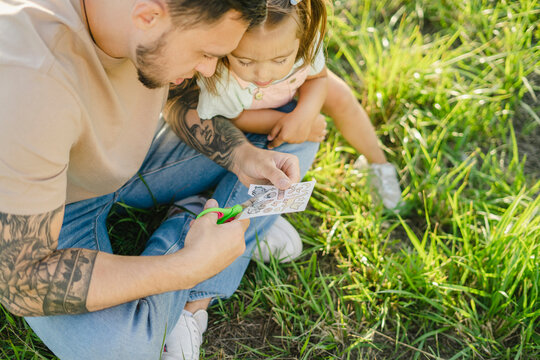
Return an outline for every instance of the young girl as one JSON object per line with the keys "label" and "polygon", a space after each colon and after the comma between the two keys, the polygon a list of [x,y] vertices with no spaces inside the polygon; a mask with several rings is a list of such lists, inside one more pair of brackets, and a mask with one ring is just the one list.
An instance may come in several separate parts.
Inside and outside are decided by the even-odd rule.
{"label": "young girl", "polygon": [[[326,134],[326,122],[320,111],[331,117],[344,137],[356,150],[367,158],[376,177],[376,186],[385,208],[395,208],[402,197],[395,168],[387,160],[379,146],[375,131],[366,113],[346,83],[326,68],[322,46],[326,25],[326,0],[267,0],[268,12],[266,20],[261,24],[247,31],[236,49],[219,64],[215,76],[197,79],[201,89],[197,110],[201,119],[209,119],[218,115],[230,118],[238,128],[246,132],[268,134],[269,148],[275,148],[284,142],[299,143],[306,141],[322,141]],[[297,96],[296,108],[285,114],[283,106],[289,104]]]}

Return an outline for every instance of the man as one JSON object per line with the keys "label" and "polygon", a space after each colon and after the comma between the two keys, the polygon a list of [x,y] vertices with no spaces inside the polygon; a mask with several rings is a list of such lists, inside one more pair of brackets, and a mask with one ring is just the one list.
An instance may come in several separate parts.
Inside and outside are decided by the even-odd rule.
{"label": "man", "polygon": [[[117,200],[138,208],[173,202],[217,185],[215,196],[220,206],[230,206],[247,198],[243,184],[270,182],[283,189],[298,180],[312,160],[317,146],[281,148],[299,155],[302,171],[295,156],[258,149],[223,118],[210,119],[201,138],[188,120],[194,111],[179,114],[183,140],[199,152],[185,146],[159,118],[171,82],[178,85],[198,72],[204,76],[213,75],[217,59],[232,51],[249,25],[263,19],[265,0],[57,0],[12,0],[0,2],[0,79],[0,287],[0,302],[12,313],[27,317],[27,322],[60,359],[158,359],[165,343],[182,350],[181,358],[198,358],[199,337],[195,343],[177,345],[185,336],[167,337],[178,322],[181,334],[205,330],[189,319],[189,314],[205,309],[212,298],[231,295],[246,268],[256,231],[264,232],[272,220],[252,224],[244,236],[248,223],[239,221],[217,226],[215,213],[194,221],[186,213],[170,216],[151,237],[141,257],[113,255],[104,219]],[[250,140],[261,148],[266,143],[253,135]],[[212,199],[205,206],[218,205]]]}

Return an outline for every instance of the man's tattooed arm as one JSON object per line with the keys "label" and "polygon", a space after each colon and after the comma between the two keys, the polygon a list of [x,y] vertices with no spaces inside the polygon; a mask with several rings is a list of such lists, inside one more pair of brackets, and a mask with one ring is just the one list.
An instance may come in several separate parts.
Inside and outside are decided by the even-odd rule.
{"label": "man's tattooed arm", "polygon": [[247,141],[243,133],[237,128],[227,119],[221,116],[217,116],[211,119],[205,120],[201,120],[198,116],[196,109],[198,100],[199,90],[194,82],[188,86],[171,90],[165,112],[165,116],[173,131],[187,144],[208,157],[218,164],[229,170],[231,170],[235,160],[235,149]]}
{"label": "man's tattooed arm", "polygon": [[97,254],[96,250],[80,249],[69,249],[57,250],[58,241],[57,239],[63,216],[63,206],[56,210],[45,214],[26,216],[0,213],[0,301],[8,310],[17,315],[24,316],[34,316],[60,314],[71,314],[87,312],[86,301],[93,268]]}

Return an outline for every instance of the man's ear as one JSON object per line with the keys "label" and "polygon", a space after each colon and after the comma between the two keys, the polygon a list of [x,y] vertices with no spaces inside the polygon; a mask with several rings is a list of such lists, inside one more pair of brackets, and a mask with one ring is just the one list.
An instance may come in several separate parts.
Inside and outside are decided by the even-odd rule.
{"label": "man's ear", "polygon": [[155,26],[159,20],[163,19],[167,14],[167,10],[166,5],[164,0],[137,0],[134,5],[131,15],[132,16],[132,20],[136,27],[142,30],[146,30],[151,28]]}

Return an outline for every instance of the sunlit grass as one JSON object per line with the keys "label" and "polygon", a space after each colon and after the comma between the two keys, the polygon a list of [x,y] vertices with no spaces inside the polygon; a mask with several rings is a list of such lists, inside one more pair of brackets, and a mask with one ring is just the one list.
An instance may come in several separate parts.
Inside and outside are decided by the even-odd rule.
{"label": "sunlit grass", "polygon": [[[307,177],[318,180],[307,212],[287,217],[302,234],[305,250],[302,257],[292,264],[252,263],[241,286],[232,299],[213,306],[202,357],[210,359],[465,359],[531,359],[540,357],[539,259],[540,255],[540,180],[526,169],[527,158],[520,152],[516,126],[530,133],[540,125],[540,27],[540,4],[533,0],[507,1],[350,0],[334,2],[328,45],[328,66],[351,85],[371,116],[389,160],[399,167],[405,204],[398,215],[383,209],[372,189],[369,176],[353,168],[356,152],[332,129]],[[0,358],[15,359],[53,358],[22,320],[3,312],[0,333]],[[127,209],[128,217],[112,217],[111,233],[119,243],[128,231],[134,239],[144,239],[155,224],[150,213]]]}

